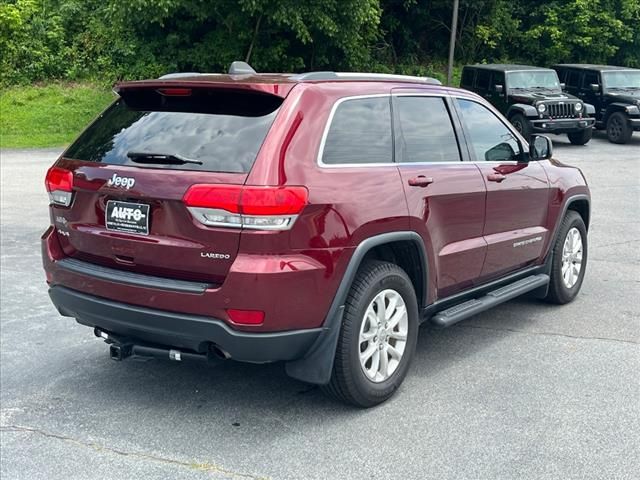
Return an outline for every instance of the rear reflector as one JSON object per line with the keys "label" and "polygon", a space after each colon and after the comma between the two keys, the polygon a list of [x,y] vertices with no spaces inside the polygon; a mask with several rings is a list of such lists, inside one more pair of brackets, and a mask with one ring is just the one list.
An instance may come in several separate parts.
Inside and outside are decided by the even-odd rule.
{"label": "rear reflector", "polygon": [[263,311],[249,310],[228,309],[227,312],[231,321],[236,324],[253,325],[258,325],[263,323],[265,315]]}
{"label": "rear reflector", "polygon": [[51,167],[48,171],[45,180],[45,184],[46,188],[49,193],[50,202],[57,205],[65,206],[69,206],[72,200],[73,178],[73,172],[57,167]]}
{"label": "rear reflector", "polygon": [[183,201],[197,220],[206,225],[248,228],[270,230],[284,230],[290,228],[298,215],[308,203],[308,190],[304,187],[275,187],[227,185],[196,184],[189,188],[184,196]]}

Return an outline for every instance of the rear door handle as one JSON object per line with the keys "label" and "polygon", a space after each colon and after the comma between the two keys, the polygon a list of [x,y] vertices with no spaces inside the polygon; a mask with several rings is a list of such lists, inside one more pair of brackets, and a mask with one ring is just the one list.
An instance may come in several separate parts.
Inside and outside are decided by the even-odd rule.
{"label": "rear door handle", "polygon": [[506,175],[505,175],[498,173],[492,173],[494,174],[489,174],[487,177],[488,180],[493,182],[497,182],[499,183],[503,181],[507,178]]}
{"label": "rear door handle", "polygon": [[408,180],[408,184],[411,186],[422,187],[426,187],[430,185],[434,181],[433,178],[421,175],[416,177],[415,177]]}

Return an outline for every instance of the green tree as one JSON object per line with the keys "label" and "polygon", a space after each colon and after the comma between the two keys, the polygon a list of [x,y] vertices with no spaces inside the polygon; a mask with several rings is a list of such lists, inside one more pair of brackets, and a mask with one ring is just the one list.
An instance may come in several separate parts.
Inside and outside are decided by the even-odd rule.
{"label": "green tree", "polygon": [[231,61],[241,59],[250,61],[259,71],[293,71],[311,68],[341,67],[353,69],[365,66],[370,60],[370,46],[377,37],[381,11],[376,0],[336,0],[314,1],[281,0],[276,2],[263,0],[215,1],[183,0],[132,0],[126,3],[110,0],[110,15],[114,22],[122,25],[138,39],[138,52],[145,58],[156,62],[167,70],[219,71],[226,68]]}
{"label": "green tree", "polygon": [[17,0],[16,2],[0,4],[0,83],[12,83],[62,77],[64,70],[61,60],[64,54],[63,43],[64,33],[61,24],[61,18],[54,9],[48,9],[47,1],[37,2],[33,0]]}

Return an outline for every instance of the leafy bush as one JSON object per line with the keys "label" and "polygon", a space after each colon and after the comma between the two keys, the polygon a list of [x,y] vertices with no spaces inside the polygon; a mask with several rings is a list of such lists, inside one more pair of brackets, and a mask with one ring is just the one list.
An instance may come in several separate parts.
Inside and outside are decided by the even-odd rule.
{"label": "leafy bush", "polygon": [[[248,60],[258,71],[355,70],[441,75],[448,51],[452,2],[447,0],[174,0],[5,0],[0,6],[0,85],[26,83],[48,79],[89,80],[107,85],[121,79],[152,77],[171,71],[224,71],[233,60]],[[456,55],[457,62],[514,61],[544,65],[559,61],[615,63],[640,67],[640,0],[461,0]]]}

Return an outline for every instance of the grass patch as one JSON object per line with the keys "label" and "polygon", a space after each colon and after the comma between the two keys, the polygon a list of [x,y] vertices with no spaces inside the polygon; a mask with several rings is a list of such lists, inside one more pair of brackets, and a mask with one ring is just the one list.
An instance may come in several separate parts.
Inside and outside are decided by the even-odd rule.
{"label": "grass patch", "polygon": [[47,85],[19,86],[11,87],[0,90],[0,148],[18,148],[64,146],[70,143],[87,125],[95,117],[115,98],[110,89],[92,84],[55,83]]}

